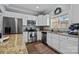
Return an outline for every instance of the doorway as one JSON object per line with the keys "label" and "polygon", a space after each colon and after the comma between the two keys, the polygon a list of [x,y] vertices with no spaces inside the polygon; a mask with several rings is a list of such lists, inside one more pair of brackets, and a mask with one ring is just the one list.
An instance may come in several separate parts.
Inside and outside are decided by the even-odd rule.
{"label": "doorway", "polygon": [[[3,34],[18,34],[16,33],[21,34],[22,34],[22,19],[21,18],[17,18],[16,21],[17,19],[17,25],[16,23],[15,18],[11,17],[3,17]],[[17,33],[16,30],[16,25],[17,27]]]}
{"label": "doorway", "polygon": [[3,34],[12,34],[16,33],[15,20],[15,18],[9,17],[3,17]]}

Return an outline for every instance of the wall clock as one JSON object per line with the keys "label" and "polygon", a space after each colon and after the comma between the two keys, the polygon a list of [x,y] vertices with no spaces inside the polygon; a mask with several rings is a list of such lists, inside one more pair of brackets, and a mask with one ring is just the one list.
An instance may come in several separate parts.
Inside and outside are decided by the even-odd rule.
{"label": "wall clock", "polygon": [[61,13],[62,11],[63,10],[59,7],[55,9],[54,14],[57,15]]}

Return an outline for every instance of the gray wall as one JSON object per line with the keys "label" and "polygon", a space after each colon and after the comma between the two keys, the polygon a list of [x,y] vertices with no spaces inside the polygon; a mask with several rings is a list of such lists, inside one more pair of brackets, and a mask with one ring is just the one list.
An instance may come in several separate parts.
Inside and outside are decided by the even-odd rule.
{"label": "gray wall", "polygon": [[[51,20],[53,17],[59,16],[67,14],[69,14],[69,22],[68,27],[70,24],[70,19],[71,21],[70,16],[71,11],[70,13],[71,7],[71,5],[67,4],[60,4],[56,5],[56,6],[51,9],[53,10],[49,13],[50,25],[51,25],[52,25]],[[60,14],[56,15],[55,16],[54,12],[57,7],[61,7],[62,11]],[[61,29],[59,30],[63,30],[65,29]],[[49,26],[51,27],[53,26],[51,26]],[[49,29],[50,29],[50,28],[49,27]]]}
{"label": "gray wall", "polygon": [[22,19],[20,18],[16,19],[18,20],[17,23],[17,33],[22,33]]}
{"label": "gray wall", "polygon": [[79,23],[79,4],[73,4],[75,5],[71,5],[71,9],[70,20],[71,23]]}
{"label": "gray wall", "polygon": [[2,15],[0,13],[0,33],[2,33]]}

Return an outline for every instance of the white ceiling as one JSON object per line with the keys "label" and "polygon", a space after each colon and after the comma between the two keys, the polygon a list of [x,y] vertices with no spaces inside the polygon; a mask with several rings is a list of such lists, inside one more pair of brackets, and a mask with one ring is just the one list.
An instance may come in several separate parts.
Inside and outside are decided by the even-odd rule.
{"label": "white ceiling", "polygon": [[[53,9],[57,4],[7,4],[9,5],[5,5],[7,11],[10,11],[20,13],[24,13],[28,14],[37,15],[43,12],[44,13]],[[39,6],[39,8],[36,8],[36,6]]]}
{"label": "white ceiling", "polygon": [[[29,10],[37,12],[43,11],[48,9],[54,6],[51,4],[16,4],[14,5],[9,5],[12,7],[20,8],[25,10]],[[35,7],[37,6],[41,7],[38,9]]]}

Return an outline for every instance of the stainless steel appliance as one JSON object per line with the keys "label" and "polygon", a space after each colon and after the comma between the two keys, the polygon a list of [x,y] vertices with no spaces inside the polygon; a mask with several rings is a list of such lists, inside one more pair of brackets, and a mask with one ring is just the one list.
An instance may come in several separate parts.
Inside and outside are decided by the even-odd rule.
{"label": "stainless steel appliance", "polygon": [[36,21],[32,20],[27,20],[27,25],[26,30],[28,33],[28,37],[27,35],[28,39],[28,42],[33,42],[37,41],[37,37],[36,26]]}
{"label": "stainless steel appliance", "polygon": [[35,31],[29,31],[28,34],[28,42],[36,42],[37,40],[37,32]]}
{"label": "stainless steel appliance", "polygon": [[42,43],[46,44],[47,42],[47,32],[42,32]]}

